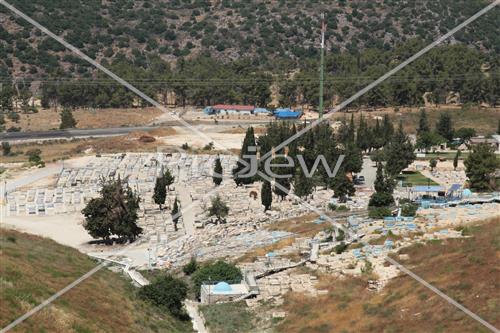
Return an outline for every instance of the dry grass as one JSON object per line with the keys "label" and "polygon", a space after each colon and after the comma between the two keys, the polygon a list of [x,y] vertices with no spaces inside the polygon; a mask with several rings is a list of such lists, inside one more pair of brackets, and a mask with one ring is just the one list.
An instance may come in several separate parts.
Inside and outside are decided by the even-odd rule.
{"label": "dry grass", "polygon": [[[103,269],[21,324],[12,331],[19,332],[153,332],[157,331],[168,332],[190,332],[190,323],[179,321],[167,315],[165,311],[153,307],[136,298],[134,287],[120,275]],[[1,290],[0,297],[0,326],[3,327],[94,267],[96,263],[74,249],[60,245],[50,240],[9,230],[0,229],[0,248],[1,252],[0,279]]]}
{"label": "dry grass", "polygon": [[14,145],[12,147],[12,156],[2,157],[2,162],[8,163],[19,162],[27,162],[29,157],[24,154],[31,149],[40,149],[42,159],[47,162],[50,162],[88,154],[105,153],[140,152],[148,152],[155,151],[159,144],[158,142],[140,142],[140,137],[145,135],[157,137],[162,137],[176,134],[175,129],[168,127],[155,129],[145,132],[133,132],[123,136],[100,138],[79,139],[67,140],[56,140]]}
{"label": "dry grass", "polygon": [[295,240],[295,236],[290,238],[283,239],[273,244],[262,247],[257,248],[244,254],[244,255],[237,259],[237,263],[244,263],[253,262],[259,257],[265,256],[267,253],[276,251],[284,248],[288,246],[292,245]]}
{"label": "dry grass", "polygon": [[[275,243],[266,246],[260,247],[246,253],[237,260],[237,262],[253,262],[259,257],[263,256],[268,253],[282,249],[293,244],[297,237],[306,237],[314,235],[320,231],[324,230],[327,225],[325,224],[318,224],[314,223],[318,216],[317,214],[307,214],[302,216],[281,221],[271,224],[265,228],[271,231],[285,231],[298,235],[283,239]],[[294,254],[296,253],[285,256],[292,260],[297,260],[300,258],[300,254]]]}
{"label": "dry grass", "polygon": [[[498,124],[498,119],[500,119],[500,108],[485,108],[473,107],[463,112],[460,107],[442,107],[440,108],[426,108],[429,121],[432,128],[437,121],[441,112],[449,111],[452,117],[455,129],[463,127],[474,127],[479,134],[491,134],[496,132]],[[382,117],[387,113],[397,125],[401,119],[406,133],[415,133],[418,126],[419,117],[420,113],[419,108],[400,108],[400,112],[394,112],[393,108],[368,112],[362,112],[366,119],[373,125],[376,121],[374,117]],[[338,120],[345,118],[349,120],[352,114],[338,113],[332,117]],[[360,113],[358,112],[353,114],[357,123]]]}
{"label": "dry grass", "polygon": [[[86,109],[78,109],[72,112],[77,122],[77,128],[87,129],[90,128],[101,128],[131,126],[139,126],[148,124],[154,121],[162,112],[155,108],[150,107],[148,108],[112,109],[100,109],[93,111]],[[30,114],[20,114],[20,119],[19,123],[7,122],[6,129],[12,126],[19,127],[24,131],[45,131],[59,128],[60,122],[60,113],[61,109],[40,109],[38,113]]]}
{"label": "dry grass", "polygon": [[[368,292],[366,279],[349,278],[344,280],[339,280],[323,275],[320,279],[320,288],[328,289],[328,294],[314,299],[301,294],[291,294],[287,296],[284,308],[290,315],[276,328],[280,332],[489,332],[484,327],[406,275],[402,275],[390,282],[381,293]],[[484,223],[471,229],[472,238],[447,240],[442,242],[431,242],[425,245],[416,245],[401,252],[409,255],[410,259],[401,263],[423,278],[495,326],[500,326],[499,268],[498,261],[500,254],[500,219],[496,219]]]}
{"label": "dry grass", "polygon": [[294,233],[304,237],[312,236],[321,231],[328,225],[326,224],[317,224],[313,222],[318,218],[319,215],[315,213],[313,213],[281,221],[271,224],[267,228],[268,230],[275,231],[279,230]]}
{"label": "dry grass", "polygon": [[[221,133],[232,134],[245,134],[247,130],[247,128],[246,127],[238,126],[234,126],[234,127],[221,131]],[[266,131],[266,127],[260,126],[256,126],[258,127],[254,127],[254,134],[259,135],[265,134],[267,130]]]}

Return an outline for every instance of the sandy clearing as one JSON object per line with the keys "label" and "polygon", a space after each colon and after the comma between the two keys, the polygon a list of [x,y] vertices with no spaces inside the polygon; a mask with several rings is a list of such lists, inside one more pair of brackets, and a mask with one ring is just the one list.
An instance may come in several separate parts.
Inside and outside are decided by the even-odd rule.
{"label": "sandy clearing", "polygon": [[83,220],[83,216],[78,213],[70,215],[36,216],[23,216],[9,217],[5,218],[5,222],[2,222],[0,227],[12,229],[49,238],[61,244],[73,247],[82,251],[83,247],[90,241],[93,240],[91,236],[89,236],[81,224]]}

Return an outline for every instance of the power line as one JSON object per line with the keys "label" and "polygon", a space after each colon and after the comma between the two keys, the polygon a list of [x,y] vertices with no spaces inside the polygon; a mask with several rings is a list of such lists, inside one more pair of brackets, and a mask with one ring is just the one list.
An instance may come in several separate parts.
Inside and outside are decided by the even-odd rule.
{"label": "power line", "polygon": [[[155,79],[143,79],[129,80],[129,82],[136,84],[160,85],[167,84],[182,84],[198,86],[218,85],[216,86],[239,85],[261,83],[275,83],[275,80],[239,79],[204,79],[165,79],[161,80]],[[78,78],[62,78],[58,79],[30,78],[16,79],[0,78],[0,83],[31,83],[64,84],[87,85],[118,85],[115,81],[106,79]],[[389,80],[391,82],[432,82],[455,81],[465,81],[486,78],[500,77],[500,72],[494,72],[487,75],[481,74],[469,74],[426,77],[394,77]],[[372,79],[372,77],[362,76],[352,76],[350,77],[342,77],[328,78],[323,81],[326,83],[333,83],[352,82],[361,84]],[[318,78],[302,78],[300,79],[290,79],[290,83],[316,83]]]}

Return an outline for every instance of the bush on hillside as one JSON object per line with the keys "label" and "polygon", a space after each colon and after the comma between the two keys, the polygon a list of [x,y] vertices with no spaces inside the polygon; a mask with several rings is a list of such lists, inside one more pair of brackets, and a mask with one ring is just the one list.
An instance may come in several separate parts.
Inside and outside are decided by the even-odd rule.
{"label": "bush on hillside", "polygon": [[188,288],[186,283],[183,281],[170,275],[166,275],[158,278],[149,285],[143,286],[138,293],[139,297],[155,305],[166,309],[174,316],[178,318],[185,319],[186,315],[183,309],[183,301],[186,297]]}
{"label": "bush on hillside", "polygon": [[240,269],[233,264],[218,260],[216,263],[207,264],[201,267],[192,275],[192,279],[194,286],[194,292],[198,298],[200,294],[200,289],[203,282],[215,282],[224,281],[226,282],[241,281],[242,275]]}

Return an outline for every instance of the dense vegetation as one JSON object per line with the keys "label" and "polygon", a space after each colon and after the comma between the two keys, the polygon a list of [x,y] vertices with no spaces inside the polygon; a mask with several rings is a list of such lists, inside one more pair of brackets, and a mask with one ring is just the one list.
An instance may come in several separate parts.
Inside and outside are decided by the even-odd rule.
{"label": "dense vegetation", "polygon": [[[413,54],[429,41],[456,25],[489,2],[485,0],[461,1],[341,1],[325,4],[312,0],[298,2],[177,0],[173,1],[88,1],[72,0],[38,1],[14,0],[13,4],[43,24],[147,93],[166,103],[168,93],[175,92],[177,105],[206,105],[220,102],[265,105],[271,103],[271,85],[278,85],[281,105],[309,104],[315,106],[317,102],[317,86],[319,13],[327,13],[326,101],[331,105],[335,96],[343,99]],[[29,112],[30,92],[42,97],[44,107],[52,104],[75,107],[122,107],[136,105],[132,94],[95,70],[91,65],[71,54],[62,47],[1,7],[0,16],[5,18],[0,27],[0,75],[3,85],[0,106],[4,113],[11,108],[8,95],[15,97],[25,112]],[[500,37],[495,32],[495,12],[491,12],[453,37],[457,45],[444,45],[433,51],[358,101],[371,106],[423,104],[423,93],[431,92],[430,101],[444,103],[450,91],[460,92],[462,102],[479,102],[498,103],[500,85],[499,64]],[[68,82],[77,76],[81,81]]]}
{"label": "dense vegetation", "polygon": [[[356,124],[353,115],[349,121],[344,117],[338,130],[334,132],[328,123],[319,124],[283,147],[282,142],[299,132],[306,126],[284,121],[269,123],[265,133],[255,140],[253,128],[249,127],[242,145],[240,158],[250,165],[258,150],[260,154],[258,165],[260,173],[250,178],[244,178],[246,182],[242,183],[239,175],[251,174],[250,169],[244,169],[237,166],[233,170],[235,183],[239,185],[252,183],[259,180],[263,181],[261,202],[265,210],[269,209],[272,203],[270,178],[274,178],[274,193],[282,200],[289,195],[290,188],[296,196],[307,199],[318,186],[332,189],[336,198],[342,203],[356,192],[352,176],[362,170],[363,161],[362,152],[371,152],[372,158],[379,163],[377,174],[377,193],[369,205],[375,207],[386,207],[394,202],[392,195],[396,177],[415,160],[414,147],[401,124],[395,130],[391,118],[386,115],[380,123],[377,119],[375,125],[370,126],[363,117],[358,118],[360,123]],[[253,145],[257,149],[249,149]]]}
{"label": "dense vegetation", "polygon": [[185,319],[189,318],[183,308],[183,302],[187,295],[188,287],[186,283],[182,280],[168,274],[156,278],[151,284],[143,286],[139,291],[139,297],[155,305],[167,310],[172,315],[180,319]]}
{"label": "dense vegetation", "polygon": [[103,180],[100,192],[100,197],[91,199],[82,211],[85,218],[84,227],[93,238],[101,238],[107,243],[112,243],[112,236],[116,236],[122,241],[128,241],[133,242],[142,232],[142,228],[137,225],[140,198],[131,188],[127,182],[119,179],[115,179]]}
{"label": "dense vegetation", "polygon": [[[455,26],[488,4],[487,0],[398,1],[394,0],[366,1],[321,1],[317,0],[297,1],[258,1],[161,0],[147,1],[113,0],[103,3],[97,0],[11,0],[12,4],[27,14],[35,17],[40,23],[56,33],[64,36],[67,41],[82,49],[93,58],[110,59],[120,52],[136,49],[136,53],[157,53],[170,60],[194,54],[208,53],[225,60],[247,57],[255,58],[258,63],[274,67],[273,59],[280,59],[280,66],[286,66],[298,60],[316,56],[319,39],[320,14],[325,13],[328,28],[326,37],[328,49],[332,52],[345,51],[355,54],[360,49],[373,48],[388,49],[412,36],[429,41]],[[23,63],[25,72],[32,72],[39,68],[43,71],[57,71],[57,62],[61,60],[83,74],[88,71],[88,66],[64,52],[61,46],[42,35],[27,23],[9,14],[3,7],[0,11],[10,17],[1,30],[0,38],[9,44],[3,48],[4,55],[13,55]],[[500,37],[495,32],[495,13],[491,12],[474,25],[457,34],[453,39],[491,52],[500,50]]]}

